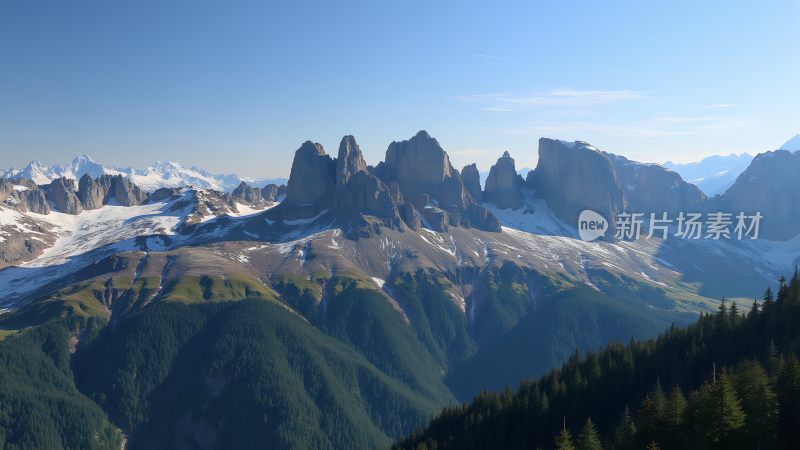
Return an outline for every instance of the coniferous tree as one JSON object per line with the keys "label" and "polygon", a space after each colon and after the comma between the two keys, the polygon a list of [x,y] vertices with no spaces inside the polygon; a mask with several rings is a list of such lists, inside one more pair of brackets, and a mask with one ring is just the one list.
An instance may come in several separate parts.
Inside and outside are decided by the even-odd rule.
{"label": "coniferous tree", "polygon": [[598,431],[591,420],[591,418],[588,418],[581,432],[578,436],[576,448],[579,450],[602,450],[602,446]]}
{"label": "coniferous tree", "polygon": [[571,434],[564,424],[561,430],[555,441],[555,450],[576,450]]}
{"label": "coniferous tree", "polygon": [[680,387],[676,385],[670,392],[666,400],[666,404],[663,423],[665,427],[665,433],[662,433],[662,442],[666,448],[683,448],[685,443],[683,438],[685,437],[685,417],[687,405],[687,401]]}
{"label": "coniferous tree", "polygon": [[722,317],[722,318],[726,317],[728,310],[726,302],[727,301],[725,297],[723,297],[718,308],[718,317]]}
{"label": "coniferous tree", "polygon": [[774,296],[771,287],[767,287],[763,297],[763,300],[765,304],[769,303],[771,304],[774,300]]}
{"label": "coniferous tree", "polygon": [[786,284],[786,280],[784,276],[781,276],[779,280],[779,287],[778,292],[776,298],[776,303],[783,303],[786,299],[788,293],[788,289]]}
{"label": "coniferous tree", "polygon": [[796,264],[794,272],[789,283],[788,290],[788,300],[793,303],[799,302],[800,298],[800,274],[798,271],[798,267]]}
{"label": "coniferous tree", "polygon": [[776,392],[778,401],[780,406],[779,419],[779,427],[783,435],[784,441],[796,443],[800,442],[800,363],[796,357],[792,356],[786,360],[781,369],[776,381]]}
{"label": "coniferous tree", "polygon": [[666,397],[660,383],[660,379],[656,379],[656,383],[643,400],[639,412],[639,435],[646,443],[654,440],[661,442],[665,428]]}
{"label": "coniferous tree", "polygon": [[743,429],[745,425],[745,414],[730,377],[724,370],[713,383],[706,383],[696,392],[692,399],[693,417],[695,429],[695,439],[707,448],[725,450],[741,448]]}
{"label": "coniferous tree", "polygon": [[735,301],[732,301],[732,305],[731,305],[729,313],[731,321],[732,324],[736,324],[739,318],[738,307]]}
{"label": "coniferous tree", "polygon": [[756,449],[775,448],[775,431],[777,423],[778,409],[777,398],[770,385],[770,381],[766,372],[756,360],[748,360],[740,364],[734,373],[733,379],[735,388],[741,400],[742,406],[746,413],[746,428],[745,432],[750,448]]}
{"label": "coniferous tree", "polygon": [[747,316],[749,320],[753,320],[758,317],[759,312],[759,306],[758,302],[755,298],[749,312]]}
{"label": "coniferous tree", "polygon": [[626,405],[619,422],[614,432],[612,443],[612,450],[633,450],[636,446],[636,439],[637,429],[628,406]]}
{"label": "coniferous tree", "polygon": [[779,353],[776,345],[774,339],[771,339],[765,355],[766,363],[766,369],[768,374],[770,378],[776,378],[783,364],[781,355]]}

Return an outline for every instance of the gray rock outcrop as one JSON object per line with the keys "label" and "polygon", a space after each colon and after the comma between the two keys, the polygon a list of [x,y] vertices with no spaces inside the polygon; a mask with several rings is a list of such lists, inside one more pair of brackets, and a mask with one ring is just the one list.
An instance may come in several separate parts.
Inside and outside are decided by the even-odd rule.
{"label": "gray rock outcrop", "polygon": [[446,231],[446,225],[472,227],[492,231],[500,231],[499,223],[492,214],[476,203],[467,190],[458,171],[453,168],[446,153],[435,139],[425,131],[421,131],[407,141],[392,142],[387,149],[385,161],[375,168],[375,173],[382,178],[385,183],[397,183],[399,189],[406,201],[410,201],[429,223],[439,231]]}
{"label": "gray rock outcrop", "polygon": [[541,138],[539,142],[539,159],[536,169],[528,174],[526,182],[535,192],[536,197],[543,198],[556,215],[569,224],[577,224],[578,216],[583,209],[590,209],[602,215],[613,224],[617,213],[626,209],[627,205],[622,186],[618,179],[613,165],[607,156],[589,144],[580,141],[570,142]]}
{"label": "gray rock outcrop", "polygon": [[335,172],[336,162],[326,153],[321,145],[306,141],[295,153],[290,175],[287,185],[286,197],[280,206],[281,210],[292,208],[305,209],[315,214],[324,209],[330,208],[333,198],[335,183]]}
{"label": "gray rock outcrop", "polygon": [[46,197],[48,201],[52,202],[57,210],[67,214],[75,215],[80,214],[83,210],[81,202],[76,194],[75,183],[73,179],[68,179],[63,177],[54,180],[47,186],[46,193]]}
{"label": "gray rock outcrop", "polygon": [[673,215],[682,211],[687,212],[700,212],[706,202],[706,196],[698,187],[683,180],[680,175],[657,164],[649,164],[632,161],[621,156],[603,152],[613,164],[618,178],[623,188],[629,208],[633,211],[638,212],[659,214],[663,212]]}
{"label": "gray rock outcrop", "polygon": [[475,163],[463,167],[461,174],[462,180],[466,189],[475,201],[479,203],[483,203],[483,197],[480,179],[480,173]]}
{"label": "gray rock outcrop", "polygon": [[247,205],[252,205],[258,207],[263,207],[266,203],[262,195],[262,190],[255,187],[249,186],[246,182],[242,181],[231,193],[234,200]]}
{"label": "gray rock outcrop", "polygon": [[147,199],[147,194],[143,191],[130,180],[121,175],[112,175],[104,174],[97,180],[105,193],[104,204],[107,204],[113,200],[113,201],[122,206],[133,206],[143,204]]}
{"label": "gray rock outcrop", "polygon": [[502,209],[517,209],[523,206],[523,202],[521,189],[524,183],[523,179],[517,174],[514,159],[510,157],[509,153],[506,151],[491,168],[487,178],[483,194],[485,200],[495,204]]}
{"label": "gray rock outcrop", "polygon": [[336,182],[334,206],[338,213],[346,215],[351,218],[363,214],[379,217],[387,220],[389,225],[398,226],[401,220],[395,199],[387,186],[377,177],[369,173],[361,151],[353,136],[345,136],[340,143],[336,164]]}
{"label": "gray rock outcrop", "polygon": [[739,176],[734,184],[722,195],[714,198],[709,209],[729,212],[736,216],[740,211],[750,215],[760,212],[763,217],[760,229],[760,236],[772,239],[785,239],[793,237],[800,233],[800,152],[792,152],[785,149],[757,155],[746,170]]}
{"label": "gray rock outcrop", "polygon": [[286,193],[286,185],[268,184],[262,188],[261,191],[262,198],[269,203],[273,203],[281,200],[285,197]]}
{"label": "gray rock outcrop", "polygon": [[78,190],[77,195],[84,209],[89,210],[102,208],[106,193],[98,181],[94,179],[88,174],[84,174],[80,179],[78,185]]}

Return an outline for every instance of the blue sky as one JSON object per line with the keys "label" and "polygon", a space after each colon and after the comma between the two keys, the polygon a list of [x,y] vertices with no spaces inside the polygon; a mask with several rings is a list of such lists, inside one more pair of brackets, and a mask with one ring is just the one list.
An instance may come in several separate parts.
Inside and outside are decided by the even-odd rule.
{"label": "blue sky", "polygon": [[390,141],[410,138],[420,128],[437,137],[458,167],[474,160],[484,170],[506,149],[516,158],[518,167],[535,165],[538,137],[586,140],[603,149],[643,161],[692,161],[710,154],[770,151],[800,131],[800,2],[671,1],[667,2],[407,2],[81,1],[8,0],[0,2],[0,166],[23,165],[34,158],[49,163],[64,162],[79,153],[88,153],[100,161],[121,166],[140,166],[160,158],[251,176],[287,175],[293,153],[305,139],[320,142],[333,154],[343,134],[355,135],[370,164],[381,160]]}

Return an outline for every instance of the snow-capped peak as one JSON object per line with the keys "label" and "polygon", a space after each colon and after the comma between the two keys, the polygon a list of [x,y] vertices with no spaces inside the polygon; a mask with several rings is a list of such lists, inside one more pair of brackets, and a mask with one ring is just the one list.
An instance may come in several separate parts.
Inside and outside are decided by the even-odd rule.
{"label": "snow-capped peak", "polygon": [[241,177],[235,174],[212,174],[207,171],[196,167],[188,168],[177,162],[165,160],[157,161],[145,168],[140,169],[132,168],[120,168],[102,165],[85,153],[76,157],[66,164],[50,166],[35,160],[22,169],[10,168],[6,170],[0,170],[0,177],[7,178],[28,178],[39,184],[47,184],[55,179],[63,177],[77,180],[86,173],[95,178],[104,174],[115,175],[120,174],[130,179],[141,188],[146,191],[153,191],[162,187],[172,187],[193,186],[204,189],[212,189],[222,191],[233,191],[243,180],[249,184],[260,187],[269,183],[283,184],[287,181],[283,178],[273,179],[254,179]]}

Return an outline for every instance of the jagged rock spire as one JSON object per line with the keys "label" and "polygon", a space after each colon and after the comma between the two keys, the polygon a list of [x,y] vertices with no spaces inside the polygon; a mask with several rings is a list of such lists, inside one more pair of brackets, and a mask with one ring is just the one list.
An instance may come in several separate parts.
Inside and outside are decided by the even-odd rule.
{"label": "jagged rock spire", "polygon": [[514,160],[506,150],[503,154],[491,168],[486,183],[484,194],[484,199],[493,203],[502,209],[510,208],[517,209],[523,205],[521,189],[523,182],[522,178],[517,174]]}

